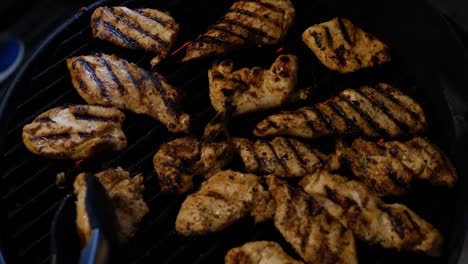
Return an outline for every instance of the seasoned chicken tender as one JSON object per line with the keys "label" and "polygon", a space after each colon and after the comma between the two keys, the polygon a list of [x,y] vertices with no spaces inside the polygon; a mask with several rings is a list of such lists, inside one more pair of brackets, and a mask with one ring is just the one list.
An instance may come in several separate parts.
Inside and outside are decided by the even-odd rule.
{"label": "seasoned chicken tender", "polygon": [[228,251],[225,257],[225,264],[282,264],[302,264],[302,261],[298,261],[293,258],[286,253],[284,251],[278,243],[271,241],[256,241],[252,242],[249,242],[239,247],[234,248]]}
{"label": "seasoned chicken tender", "polygon": [[226,118],[224,113],[218,113],[208,124],[205,128],[204,135],[201,141],[191,136],[176,139],[163,144],[153,158],[154,168],[158,175],[159,183],[163,192],[171,192],[179,194],[185,193],[193,188],[193,177],[196,175],[201,175],[207,178],[220,171],[231,161],[233,152],[232,144],[226,126]]}
{"label": "seasoned chicken tender", "polygon": [[333,135],[347,135],[386,138],[395,138],[407,135],[416,134],[424,131],[426,127],[426,119],[421,106],[412,99],[391,85],[381,83],[374,86],[363,86],[357,89],[348,89],[324,102],[318,103],[311,107],[304,107],[294,111],[285,111],[270,116],[258,123],[254,131],[254,135],[262,137],[276,135],[288,135],[306,138],[315,138]]}
{"label": "seasoned chicken tender", "polygon": [[179,105],[180,97],[179,93],[160,74],[153,72],[152,74],[138,67],[134,64],[128,62],[113,55],[111,56],[103,54],[98,56],[80,56],[67,59],[67,64],[72,80],[73,85],[82,98],[90,104],[95,104],[107,106],[113,106],[121,109],[125,109],[140,114],[145,114],[162,123],[172,132],[188,132],[190,124],[190,118],[188,114],[182,112]]}
{"label": "seasoned chicken tender", "polygon": [[37,116],[31,123],[24,126],[22,134],[23,141],[28,150],[35,154],[50,158],[67,159],[87,159],[102,151],[107,150],[122,151],[127,145],[127,139],[121,127],[125,119],[125,114],[115,108],[107,107],[84,105],[70,105],[51,109]]}
{"label": "seasoned chicken tender", "polygon": [[252,1],[241,0],[234,3],[223,17],[210,27],[207,32],[201,35],[188,46],[183,61],[185,61],[217,55],[225,54],[245,46],[262,45],[273,45],[278,43],[283,40],[292,24],[295,16],[295,10],[293,5],[290,0],[258,0]]}
{"label": "seasoned chicken tender", "polygon": [[349,180],[344,177],[324,171],[317,171],[315,173],[305,176],[300,183],[304,190],[316,200],[326,211],[347,228],[353,231],[356,236],[362,240],[375,244],[379,244],[385,248],[391,248],[399,250],[422,252],[432,256],[440,256],[443,239],[442,234],[428,222],[416,214],[403,204],[386,204],[379,198],[366,186],[362,183],[355,180]]}
{"label": "seasoned chicken tender", "polygon": [[218,172],[203,183],[198,191],[189,195],[183,203],[178,214],[176,221],[176,231],[180,234],[186,236],[201,235],[221,231],[240,219],[249,215],[253,216],[256,222],[260,222],[271,218],[274,210],[274,204],[271,199],[269,193],[263,187],[258,176],[251,174],[237,172],[230,170]]}
{"label": "seasoned chicken tender", "polygon": [[119,46],[131,49],[142,49],[157,54],[150,62],[154,66],[167,56],[175,41],[179,30],[179,26],[173,18],[167,13],[154,9],[132,9],[120,6],[118,7],[100,7],[96,8],[91,17],[91,25],[93,37],[108,41]]}
{"label": "seasoned chicken tender", "polygon": [[411,182],[415,178],[426,180],[435,185],[451,187],[455,185],[457,178],[456,171],[451,163],[442,152],[427,140],[419,137],[416,137],[406,142],[392,141],[377,143],[362,139],[357,139],[352,142],[351,146],[347,146],[342,142],[338,142],[337,147],[336,154],[343,165],[349,167],[355,175],[379,196],[391,195],[396,196],[406,194],[410,189]]}
{"label": "seasoned chicken tender", "polygon": [[[143,176],[140,174],[130,178],[130,173],[119,167],[115,169],[109,169],[96,174],[96,176],[105,189],[115,210],[117,220],[118,232],[117,236],[120,243],[124,243],[136,233],[138,225],[146,214],[150,211],[143,197],[144,186],[143,183]],[[79,235],[83,244],[87,244],[91,236],[91,231],[85,204],[86,188],[86,173],[81,173],[76,178],[74,184],[74,192],[77,197],[77,215],[76,222]]]}
{"label": "seasoned chicken tender", "polygon": [[234,64],[229,60],[222,61],[213,65],[208,74],[211,103],[217,112],[226,111],[226,104],[233,109],[233,114],[241,114],[265,110],[279,107],[287,103],[306,98],[307,94],[305,90],[296,90],[298,67],[297,57],[293,55],[280,55],[268,70],[257,67],[250,69],[245,68],[234,71]]}
{"label": "seasoned chicken tender", "polygon": [[280,177],[290,178],[301,177],[307,174],[315,172],[318,168],[330,168],[338,165],[332,164],[332,159],[298,140],[292,138],[276,137],[272,141],[258,140],[255,142],[242,138],[233,138],[233,144],[241,158],[248,172],[258,174],[274,174]]}
{"label": "seasoned chicken tender", "polygon": [[372,67],[382,64],[391,60],[390,54],[388,46],[374,36],[364,31],[347,19],[338,17],[329,21],[311,26],[302,33],[302,38],[305,43],[325,66],[332,70],[342,73],[348,73],[358,71],[359,69]]}
{"label": "seasoned chicken tender", "polygon": [[269,176],[267,181],[269,190],[275,201],[276,207],[274,218],[274,222],[275,226],[286,240],[290,243],[297,253],[303,258],[306,263],[321,263],[326,264],[349,263],[358,263],[356,252],[355,241],[352,232],[344,227],[321,207],[319,203],[298,188],[292,187],[285,181],[273,176]]}

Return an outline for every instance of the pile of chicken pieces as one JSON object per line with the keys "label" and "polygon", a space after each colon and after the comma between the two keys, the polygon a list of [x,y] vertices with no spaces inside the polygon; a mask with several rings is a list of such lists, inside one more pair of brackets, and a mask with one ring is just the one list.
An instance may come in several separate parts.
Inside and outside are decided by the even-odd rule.
{"label": "pile of chicken pieces", "polygon": [[[175,224],[176,231],[182,236],[198,236],[223,230],[243,218],[250,216],[257,222],[271,221],[301,259],[297,260],[290,256],[275,241],[253,241],[226,252],[225,263],[358,263],[355,239],[390,249],[419,252],[432,256],[440,255],[443,242],[442,234],[431,224],[403,204],[384,202],[385,197],[400,197],[410,192],[413,181],[422,180],[438,186],[453,187],[457,180],[456,171],[442,151],[418,134],[425,132],[427,122],[422,107],[413,99],[392,85],[382,83],[346,89],[325,101],[290,111],[280,111],[261,120],[252,132],[256,138],[232,137],[229,132],[229,123],[244,114],[278,108],[308,98],[308,89],[298,87],[299,58],[291,53],[277,56],[268,69],[257,67],[240,69],[230,60],[215,61],[207,72],[212,107],[217,113],[207,125],[201,140],[190,134],[165,143],[158,148],[152,160],[162,191],[179,195],[188,194],[180,209]],[[88,159],[105,150],[122,151],[128,145],[122,126],[125,119],[124,110],[147,115],[161,123],[172,133],[190,133],[190,116],[183,111],[180,93],[159,73],[146,70],[115,55],[99,54],[72,57],[67,60],[72,85],[87,104],[56,107],[38,116],[23,129],[23,143],[32,152],[49,158],[68,159]],[[261,45],[276,45],[285,38],[295,18],[294,6],[290,0],[241,1],[234,2],[223,17],[188,45],[183,61],[227,55],[236,50]],[[133,9],[125,7],[98,7],[91,16],[91,29],[94,37],[125,48],[143,50],[153,53],[152,66],[167,58],[177,38],[180,26],[168,13],[153,9]],[[391,60],[388,45],[344,18],[337,18],[311,26],[302,33],[302,40],[324,66],[341,74],[349,74],[365,68],[376,67]],[[130,173],[120,168],[104,170],[96,175],[107,191],[118,217],[119,240],[123,243],[137,232],[137,225],[150,210],[143,198],[144,178],[140,173],[130,178]],[[90,232],[84,200],[86,186],[81,173],[75,180],[75,193],[77,197],[77,228],[84,243],[88,240]],[[332,136],[337,139],[334,153],[326,153],[308,144],[306,140]],[[237,155],[245,167],[235,172],[230,166]],[[194,182],[195,176],[205,178],[199,187]]]}

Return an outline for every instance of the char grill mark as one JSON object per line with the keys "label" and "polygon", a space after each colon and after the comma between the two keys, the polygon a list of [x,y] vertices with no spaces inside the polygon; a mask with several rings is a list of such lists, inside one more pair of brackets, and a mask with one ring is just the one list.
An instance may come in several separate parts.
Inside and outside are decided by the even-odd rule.
{"label": "char grill mark", "polygon": [[125,93],[125,88],[120,80],[116,75],[112,68],[112,67],[107,61],[107,60],[101,57],[98,60],[100,61],[102,65],[104,65],[107,71],[107,72],[115,84],[116,84],[121,95],[124,95]]}
{"label": "char grill mark", "polygon": [[103,24],[104,28],[110,32],[115,36],[124,42],[129,48],[136,49],[141,49],[142,47],[134,40],[130,38],[125,36],[125,35],[121,30],[114,26],[106,22],[103,22]]}
{"label": "char grill mark", "polygon": [[178,30],[176,26],[172,23],[168,21],[164,21],[163,19],[157,17],[151,16],[152,15],[146,13],[142,10],[139,9],[135,10],[131,10],[130,8],[131,11],[136,13],[146,18],[156,22],[163,26],[163,27],[168,28],[175,32]]}
{"label": "char grill mark", "polygon": [[336,131],[336,128],[333,126],[332,121],[329,116],[327,116],[316,106],[312,107],[309,109],[317,114],[315,115],[318,116],[320,120],[324,123],[329,131],[332,132]]}
{"label": "char grill mark", "polygon": [[279,27],[278,22],[267,17],[261,16],[260,15],[255,13],[248,10],[236,8],[230,8],[228,12],[236,13],[239,14],[251,17],[259,20],[264,21],[273,25],[277,27]]}
{"label": "char grill mark", "polygon": [[285,13],[285,10],[277,6],[275,6],[269,3],[259,0],[239,0],[242,2],[253,2],[265,8],[267,8],[273,11],[283,14]]}
{"label": "char grill mark", "polygon": [[[220,25],[211,25],[209,29],[221,32],[226,36],[232,36],[240,39],[243,41],[248,42],[252,40],[241,34],[237,33],[232,30],[230,30]],[[221,40],[224,40],[224,38],[221,38]]]}
{"label": "char grill mark", "polygon": [[102,123],[108,122],[112,122],[116,123],[120,121],[118,117],[107,117],[91,115],[86,113],[76,113],[75,112],[74,117],[76,120],[82,120],[100,122],[104,122]]}
{"label": "char grill mark", "polygon": [[234,146],[244,163],[246,170],[252,173],[261,174],[274,174],[280,177],[292,178],[293,177],[301,177],[308,173],[313,173],[317,168],[329,166],[327,161],[323,161],[320,153],[299,141],[294,139],[277,137],[270,141],[258,140],[255,143],[249,140],[241,138],[233,138]]}
{"label": "char grill mark", "polygon": [[104,97],[108,97],[109,95],[106,90],[106,88],[103,84],[101,80],[99,79],[94,71],[91,67],[86,61],[82,59],[79,59],[75,61],[79,63],[80,63],[88,74],[89,74],[100,90],[102,96]]}
{"label": "char grill mark", "polygon": [[[425,119],[423,115],[421,119],[421,115],[414,111],[413,106],[411,101],[410,104],[409,104],[397,98],[396,96],[405,96],[399,91],[395,89],[395,88],[388,85],[383,84],[379,84],[374,87],[375,88],[386,96],[386,97],[394,102],[398,105],[405,109],[410,115],[412,115],[415,121],[425,123]],[[416,106],[419,108],[416,110],[421,110],[419,106]]]}
{"label": "char grill mark", "polygon": [[347,29],[346,25],[344,23],[341,18],[338,18],[338,22],[339,28],[340,31],[343,36],[344,40],[349,44],[352,44],[352,41],[348,32]]}
{"label": "char grill mark", "polygon": [[380,244],[382,247],[408,251],[422,252],[431,256],[439,256],[443,239],[441,233],[429,223],[417,215],[404,205],[395,203],[391,204],[386,204],[362,183],[355,180],[350,180],[342,176],[332,174],[325,171],[320,171],[306,176],[301,180],[300,184],[306,192],[316,200],[324,209],[344,226],[350,230],[361,239],[373,244]]}
{"label": "char grill mark", "polygon": [[249,36],[252,35],[251,39],[257,39],[258,36],[266,38],[272,41],[276,40],[275,39],[274,37],[268,34],[268,33],[258,29],[242,23],[238,21],[226,18],[223,18],[217,23],[222,24],[226,24],[234,26],[241,28],[247,32]]}
{"label": "char grill mark", "polygon": [[[131,17],[125,17],[125,14],[117,14],[115,8],[105,8],[106,11],[110,13],[113,17],[117,19],[117,21],[121,22],[130,28],[134,30],[135,30],[143,35],[152,39],[157,42],[160,46],[164,47],[164,48],[168,46],[169,44],[168,42],[162,39],[158,36],[150,33],[149,31],[145,30],[138,25],[130,21]],[[142,47],[141,43],[137,44],[141,47]],[[138,39],[133,41],[138,42]],[[137,14],[139,13],[134,13]]]}
{"label": "char grill mark", "polygon": [[357,125],[355,121],[354,121],[349,117],[347,115],[343,110],[336,102],[330,101],[329,100],[328,104],[330,107],[332,109],[343,119],[347,127],[351,134],[363,134],[363,130]]}

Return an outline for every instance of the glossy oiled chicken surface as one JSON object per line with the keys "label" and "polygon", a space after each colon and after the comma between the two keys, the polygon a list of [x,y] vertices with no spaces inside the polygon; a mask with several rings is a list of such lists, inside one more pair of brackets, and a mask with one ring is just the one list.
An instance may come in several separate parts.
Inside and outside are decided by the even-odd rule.
{"label": "glossy oiled chicken surface", "polygon": [[260,222],[271,218],[274,210],[274,204],[271,199],[269,192],[263,188],[260,177],[252,174],[237,172],[230,170],[220,172],[203,182],[199,190],[189,195],[183,203],[177,216],[175,229],[178,233],[185,236],[200,235],[221,231],[240,219],[249,215],[253,216],[256,222]]}
{"label": "glossy oiled chicken surface", "polygon": [[275,176],[269,176],[267,181],[269,190],[275,201],[276,207],[274,218],[274,224],[285,240],[289,242],[306,263],[321,263],[325,264],[346,263],[358,263],[354,238],[352,232],[343,226],[323,209],[319,203],[305,193],[299,188],[293,187],[285,181],[280,179]]}
{"label": "glossy oiled chicken surface", "polygon": [[[143,197],[144,186],[143,183],[143,176],[140,174],[130,177],[130,173],[119,167],[115,169],[109,169],[96,174],[96,176],[105,189],[114,208],[117,219],[118,232],[117,236],[120,243],[124,243],[138,231],[138,225],[146,214],[150,211]],[[76,178],[74,184],[74,192],[77,197],[77,215],[76,222],[79,235],[83,244],[87,244],[91,236],[91,230],[85,203],[86,193],[86,173],[81,173]]]}
{"label": "glossy oiled chicken surface", "polygon": [[107,150],[121,151],[127,146],[127,139],[121,127],[125,119],[125,114],[115,108],[107,107],[84,105],[70,105],[51,109],[37,116],[31,123],[24,126],[22,134],[23,141],[25,145],[32,153],[50,158],[67,159],[86,159],[91,157],[102,151]]}
{"label": "glossy oiled chicken surface", "polygon": [[67,59],[67,64],[71,77],[73,85],[82,98],[90,104],[95,104],[107,106],[113,106],[122,109],[126,109],[139,114],[145,114],[162,123],[172,132],[188,132],[190,124],[190,116],[180,110],[180,96],[177,90],[168,83],[163,76],[155,72],[151,73],[140,68],[136,65],[128,62],[113,55],[111,56],[102,54],[97,56],[80,56]]}
{"label": "glossy oiled chicken surface", "polygon": [[433,256],[437,256],[441,254],[443,239],[442,234],[433,226],[404,205],[397,203],[389,204],[385,203],[379,198],[366,186],[362,183],[355,180],[348,180],[347,178],[324,171],[320,171],[306,176],[301,180],[301,185],[305,191],[315,199],[326,211],[347,228],[353,231],[356,236],[361,239],[372,244],[379,244],[385,248],[390,248],[398,250],[421,252]]}
{"label": "glossy oiled chicken surface", "polygon": [[298,72],[298,61],[296,56],[292,55],[280,55],[268,70],[257,67],[251,69],[245,68],[234,71],[234,63],[228,59],[214,64],[208,73],[211,103],[217,112],[226,111],[226,107],[230,107],[234,114],[241,114],[271,109],[279,107],[287,103],[306,98],[307,94],[305,90],[297,90],[296,87]]}
{"label": "glossy oiled chicken surface", "polygon": [[228,251],[225,257],[225,264],[302,264],[303,262],[296,260],[290,256],[286,253],[284,251],[278,243],[271,241],[255,241],[253,242],[249,242],[239,247],[234,248]]}
{"label": "glossy oiled chicken surface", "polygon": [[420,137],[416,137],[405,142],[395,141],[389,141],[378,143],[362,139],[355,139],[349,147],[343,142],[337,143],[337,157],[344,166],[350,168],[354,175],[363,182],[379,196],[391,195],[396,196],[405,194],[411,189],[411,183],[415,178],[429,181],[432,184],[442,186],[452,187],[456,184],[457,176],[454,167],[448,159],[436,146],[432,144],[426,139]]}
{"label": "glossy oiled chicken surface", "polygon": [[314,53],[323,64],[330,69],[342,73],[347,73],[354,72],[362,68],[366,68],[373,67],[391,60],[388,46],[371,34],[364,31],[345,18],[338,17],[329,21],[311,26],[302,33],[302,38],[305,43]]}
{"label": "glossy oiled chicken surface", "polygon": [[276,44],[283,40],[292,24],[295,16],[295,10],[293,5],[290,0],[242,0],[234,2],[225,15],[219,19],[214,25],[210,26],[206,32],[190,43],[187,49],[184,61],[216,55],[222,55],[245,46],[259,45],[271,45]]}
{"label": "glossy oiled chicken surface", "polygon": [[315,138],[332,135],[345,135],[392,138],[423,132],[426,127],[426,120],[423,110],[417,102],[394,87],[384,83],[371,86],[363,86],[357,89],[347,89],[324,102],[318,103],[310,107],[304,107],[294,111],[285,111],[270,116],[258,123],[254,131],[255,136],[289,135],[307,138]]}
{"label": "glossy oiled chicken surface", "polygon": [[154,66],[167,56],[175,41],[179,30],[179,26],[173,18],[167,13],[154,9],[131,9],[126,7],[119,6],[115,7],[98,7],[93,13],[91,17],[91,26],[94,37],[108,41],[122,47],[133,49],[141,49],[157,54],[151,61],[151,64]]}

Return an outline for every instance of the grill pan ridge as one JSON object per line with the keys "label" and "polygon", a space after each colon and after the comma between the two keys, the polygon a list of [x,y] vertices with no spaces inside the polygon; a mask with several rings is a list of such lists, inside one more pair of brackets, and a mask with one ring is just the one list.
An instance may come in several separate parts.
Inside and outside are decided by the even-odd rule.
{"label": "grill pan ridge", "polygon": [[[1,247],[8,263],[50,263],[50,226],[52,218],[63,197],[72,192],[73,176],[82,171],[96,172],[111,167],[121,166],[134,174],[141,171],[145,178],[145,198],[151,210],[139,227],[139,231],[120,252],[118,258],[124,263],[220,263],[228,249],[252,240],[274,240],[279,242],[290,255],[298,256],[269,222],[256,224],[250,219],[243,220],[222,232],[197,238],[185,238],[176,234],[174,229],[175,217],[184,198],[160,192],[151,159],[161,143],[181,136],[169,133],[164,126],[147,117],[126,112],[127,117],[123,127],[129,142],[128,148],[119,153],[105,153],[93,159],[77,164],[71,161],[48,160],[28,153],[21,140],[21,128],[39,114],[58,105],[84,103],[72,87],[64,60],[72,56],[103,52],[116,55],[147,69],[152,56],[143,52],[126,50],[92,38],[89,22],[92,11],[98,6],[151,7],[169,11],[181,25],[181,31],[174,49],[193,39],[224,13],[233,1],[186,1],[101,0],[81,10],[51,34],[40,46],[23,67],[3,98],[0,108],[0,141],[2,149],[0,204],[2,210]],[[446,237],[444,255],[439,258],[430,258],[417,254],[391,251],[359,242],[357,247],[360,263],[456,263],[462,250],[467,196],[462,192],[467,183],[463,178],[466,167],[463,162],[466,133],[466,112],[467,92],[452,88],[468,83],[467,77],[459,75],[456,82],[446,71],[450,70],[436,54],[428,58],[411,52],[418,48],[418,42],[431,38],[427,31],[445,39],[422,48],[421,53],[434,47],[451,47],[459,57],[452,60],[458,72],[466,68],[466,55],[457,41],[447,24],[423,1],[402,4],[400,0],[387,4],[368,1],[314,1],[296,0],[296,21],[284,42],[276,46],[246,49],[227,56],[241,66],[269,66],[278,55],[277,48],[283,47],[282,53],[297,54],[300,60],[299,87],[312,87],[312,96],[308,101],[285,107],[291,109],[323,100],[346,88],[377,82],[388,82],[398,87],[421,103],[428,117],[429,128],[425,136],[442,148],[454,162],[459,172],[460,181],[455,189],[447,190],[418,183],[411,194],[399,200],[439,228]],[[325,69],[301,41],[300,34],[310,25],[327,20],[339,15],[347,17],[384,40],[392,47],[393,62],[382,67],[344,76],[340,76]],[[208,98],[207,71],[214,59],[180,63],[181,51],[161,63],[156,69],[186,95],[183,106],[192,117],[193,133],[200,137],[204,126],[214,114]],[[251,131],[256,122],[275,110],[234,118],[230,127],[232,135],[252,138]],[[434,31],[423,30],[422,37],[411,35],[422,22],[417,20],[429,19]],[[60,188],[56,187],[55,177],[58,172],[66,172],[66,184]],[[76,236],[75,222],[70,222],[70,236]],[[309,142],[326,144],[326,139]],[[410,20],[413,25],[403,28]]]}

